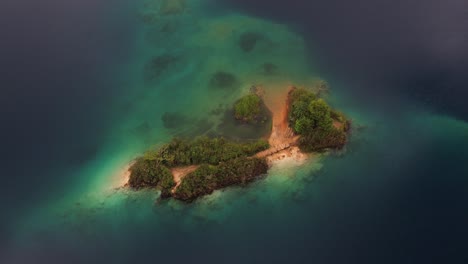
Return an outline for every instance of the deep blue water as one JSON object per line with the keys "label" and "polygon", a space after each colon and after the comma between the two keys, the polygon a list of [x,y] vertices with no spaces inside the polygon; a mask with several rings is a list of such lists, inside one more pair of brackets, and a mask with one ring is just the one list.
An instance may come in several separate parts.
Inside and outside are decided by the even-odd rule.
{"label": "deep blue water", "polygon": [[[115,81],[106,76],[117,75],[116,69],[122,64],[126,63],[133,43],[132,36],[134,15],[123,1],[112,3],[108,1],[59,1],[49,0],[44,2],[24,1],[8,1],[0,3],[2,12],[1,25],[2,41],[0,45],[2,94],[1,99],[1,116],[4,125],[1,134],[3,146],[1,151],[2,165],[4,171],[2,191],[0,195],[6,213],[1,222],[15,221],[21,208],[32,202],[50,196],[50,183],[62,185],[75,180],[70,176],[66,176],[65,171],[75,168],[92,159],[96,153],[108,127],[110,115],[107,109],[116,88]],[[8,231],[1,227],[2,234]]]}
{"label": "deep blue water", "polygon": [[32,235],[26,243],[16,241],[17,225],[33,210],[41,210],[39,201],[48,201],[66,195],[70,186],[80,182],[72,174],[96,158],[114,123],[119,119],[113,108],[125,81],[121,69],[131,60],[138,23],[131,4],[112,1],[14,1],[0,3],[0,47],[2,140],[1,157],[2,171],[0,237],[0,260],[4,263],[127,263],[137,261],[151,262],[296,263],[467,263],[468,227],[468,122],[467,92],[468,40],[468,5],[462,1],[376,1],[364,0],[351,2],[337,1],[248,1],[238,0],[231,3],[215,3],[211,12],[227,13],[233,10],[291,25],[306,38],[311,62],[330,83],[338,95],[335,103],[371,122],[354,136],[346,154],[325,159],[323,169],[303,181],[306,190],[297,198],[271,199],[263,197],[236,203],[236,195],[223,207],[230,208],[227,220],[184,224],[187,209],[178,212],[167,208],[154,219],[150,217],[153,205],[131,199],[115,210],[99,212],[90,220],[77,223],[71,228],[57,227]]}

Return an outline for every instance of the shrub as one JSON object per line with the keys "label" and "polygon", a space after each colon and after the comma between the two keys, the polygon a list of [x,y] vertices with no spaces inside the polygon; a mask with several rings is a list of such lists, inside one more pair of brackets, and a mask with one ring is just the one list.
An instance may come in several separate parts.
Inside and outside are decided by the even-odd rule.
{"label": "shrub", "polygon": [[159,149],[146,152],[143,158],[147,160],[151,160],[168,167],[185,166],[189,165],[204,164],[218,165],[219,163],[242,157],[247,157],[264,150],[270,146],[266,140],[260,140],[253,142],[241,143],[229,141],[223,138],[217,138],[199,137],[191,141],[177,138],[175,138],[168,144]]}
{"label": "shrub", "polygon": [[200,166],[197,170],[185,176],[176,191],[174,195],[177,198],[186,201],[191,201],[202,195],[213,193],[214,190],[236,184],[244,184],[252,181],[258,176],[266,173],[269,168],[265,159],[251,158],[246,158],[244,157],[224,162],[217,166],[209,165],[205,164]]}
{"label": "shrub", "polygon": [[181,183],[176,190],[175,197],[186,201],[194,199],[202,195],[211,193],[216,188],[216,184],[215,179],[217,170],[215,166],[205,164],[200,166],[197,170],[185,176]]}
{"label": "shrub", "polygon": [[331,148],[339,148],[343,147],[346,143],[347,139],[346,137],[346,133],[335,128],[328,130],[314,130],[310,133],[301,136],[299,140],[299,146],[302,150],[307,152],[316,151],[320,151],[324,149]]}
{"label": "shrub", "polygon": [[152,160],[148,160],[143,158],[139,158],[130,168],[130,172],[129,185],[134,188],[149,187],[153,187],[172,188],[175,184],[173,181],[171,172],[167,167],[163,166],[157,162]]}
{"label": "shrub", "polygon": [[308,109],[310,113],[310,118],[313,124],[313,128],[315,129],[328,130],[332,128],[333,122],[333,121],[330,115],[331,110],[327,103],[322,99],[318,99],[310,102]]}
{"label": "shrub", "polygon": [[234,106],[235,118],[239,120],[248,121],[246,122],[253,121],[260,114],[261,108],[261,102],[262,104],[260,97],[254,94],[250,94],[243,97],[236,102]]}
{"label": "shrub", "polygon": [[[296,133],[300,135],[299,144],[300,148],[304,151],[319,151],[328,148],[341,148],[346,142],[346,132],[349,128],[349,124],[344,115],[336,111],[332,110],[324,100],[316,97],[312,92],[305,89],[293,89],[289,94],[288,100],[290,108],[289,111],[289,118],[290,126]],[[333,119],[344,124],[342,129],[337,129],[333,127]]]}
{"label": "shrub", "polygon": [[299,134],[304,134],[313,129],[313,125],[312,120],[306,117],[302,117],[297,120],[296,121],[294,125],[294,131]]}
{"label": "shrub", "polygon": [[288,99],[290,103],[301,101],[308,103],[311,101],[316,99],[316,95],[310,91],[303,88],[293,88],[295,89],[291,90],[288,96]]}
{"label": "shrub", "polygon": [[317,99],[313,93],[304,89],[293,89],[289,95],[289,102],[290,106],[289,117],[290,125],[296,133],[301,134],[307,133],[314,129],[318,129],[327,130],[331,128],[333,124],[333,121],[331,117],[331,110],[327,103],[322,99]]}

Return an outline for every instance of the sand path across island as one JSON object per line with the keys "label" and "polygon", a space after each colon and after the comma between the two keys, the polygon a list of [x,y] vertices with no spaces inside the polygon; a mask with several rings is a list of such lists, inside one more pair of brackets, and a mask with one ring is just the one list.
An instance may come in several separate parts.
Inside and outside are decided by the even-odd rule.
{"label": "sand path across island", "polygon": [[263,100],[266,106],[272,112],[272,129],[268,140],[270,145],[270,148],[264,151],[257,153],[254,157],[263,158],[267,158],[268,162],[271,166],[274,161],[289,157],[293,157],[301,161],[307,157],[302,153],[297,146],[298,136],[294,134],[292,130],[289,126],[288,117],[289,108],[288,101],[288,94],[294,87],[290,87],[287,89],[272,89],[265,93]]}

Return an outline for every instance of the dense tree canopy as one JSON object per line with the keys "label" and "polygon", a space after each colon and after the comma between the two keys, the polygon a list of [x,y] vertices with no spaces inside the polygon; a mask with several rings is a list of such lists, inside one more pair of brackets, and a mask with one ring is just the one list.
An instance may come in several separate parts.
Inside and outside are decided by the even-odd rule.
{"label": "dense tree canopy", "polygon": [[332,129],[333,121],[331,117],[331,110],[327,103],[322,99],[318,99],[310,102],[308,108],[313,127],[315,129],[319,128],[323,130],[328,130]]}
{"label": "dense tree canopy", "polygon": [[[335,148],[343,146],[346,141],[346,136],[345,129],[347,126],[347,122],[343,115],[331,109],[327,103],[323,99],[319,98],[309,90],[294,88],[289,94],[289,106],[290,104],[289,117],[290,126],[297,134],[301,135],[299,142],[301,149],[307,151],[315,151],[330,148]],[[334,120],[342,125],[343,129],[337,128],[333,126]]]}
{"label": "dense tree canopy", "polygon": [[260,97],[255,94],[250,94],[243,97],[236,102],[234,106],[235,118],[239,120],[242,120],[248,122],[253,121],[260,114],[261,110],[262,102]]}
{"label": "dense tree canopy", "polygon": [[168,168],[158,163],[151,160],[148,160],[142,157],[142,158],[137,159],[135,163],[130,167],[130,173],[129,185],[136,188],[147,187],[160,187],[162,191],[170,189],[175,185],[171,172]]}
{"label": "dense tree canopy", "polygon": [[200,166],[197,170],[187,175],[177,189],[174,195],[177,198],[186,201],[190,201],[202,195],[208,194],[217,189],[236,184],[242,184],[250,182],[256,179],[258,176],[266,173],[268,169],[267,163],[264,159],[244,157],[221,163],[217,166],[209,165],[205,164]]}
{"label": "dense tree canopy", "polygon": [[190,140],[175,138],[168,144],[158,149],[149,151],[143,156],[148,160],[153,160],[165,166],[170,167],[204,164],[218,165],[221,161],[222,162],[241,157],[247,157],[266,149],[269,147],[268,141],[262,140],[243,143],[230,141],[223,138],[217,138],[200,137]]}
{"label": "dense tree canopy", "polygon": [[[169,168],[180,166],[195,165],[202,165],[197,171],[198,174],[203,174],[204,183],[209,183],[206,179],[215,171],[214,175],[220,179],[213,179],[217,186],[223,185],[217,181],[228,175],[233,178],[232,173],[228,174],[228,168],[235,170],[240,170],[238,175],[245,175],[240,172],[247,170],[256,159],[247,158],[269,147],[268,142],[261,140],[244,143],[229,141],[223,138],[216,138],[200,137],[193,140],[187,140],[175,138],[169,143],[158,149],[148,151],[141,157],[137,159],[130,169],[130,173],[129,185],[134,188],[151,187],[159,188],[162,192],[163,196],[171,196],[170,191],[175,185],[172,174]],[[188,182],[183,185],[195,188],[212,188],[209,186],[196,186],[197,181],[196,174],[193,179],[189,176]],[[203,191],[192,190],[195,194]]]}

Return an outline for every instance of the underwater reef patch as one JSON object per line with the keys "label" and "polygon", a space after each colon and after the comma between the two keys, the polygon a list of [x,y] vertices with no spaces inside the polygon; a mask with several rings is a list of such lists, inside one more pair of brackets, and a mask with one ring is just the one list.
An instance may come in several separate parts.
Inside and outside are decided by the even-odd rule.
{"label": "underwater reef patch", "polygon": [[179,59],[177,57],[169,54],[162,54],[151,59],[145,66],[144,73],[145,79],[146,81],[150,81],[154,80],[158,78],[165,72],[169,69],[169,67],[176,63]]}
{"label": "underwater reef patch", "polygon": [[223,71],[219,71],[215,73],[214,73],[210,79],[209,84],[210,87],[216,89],[221,89],[232,90],[238,87],[240,83],[239,82],[236,76],[228,72]]}
{"label": "underwater reef patch", "polygon": [[262,34],[255,32],[245,32],[240,35],[238,45],[239,43],[240,48],[245,52],[250,52],[254,49],[258,42],[266,38]]}
{"label": "underwater reef patch", "polygon": [[267,63],[262,64],[261,68],[262,74],[267,75],[277,75],[279,73],[279,69],[278,66],[270,62],[265,62]]}

